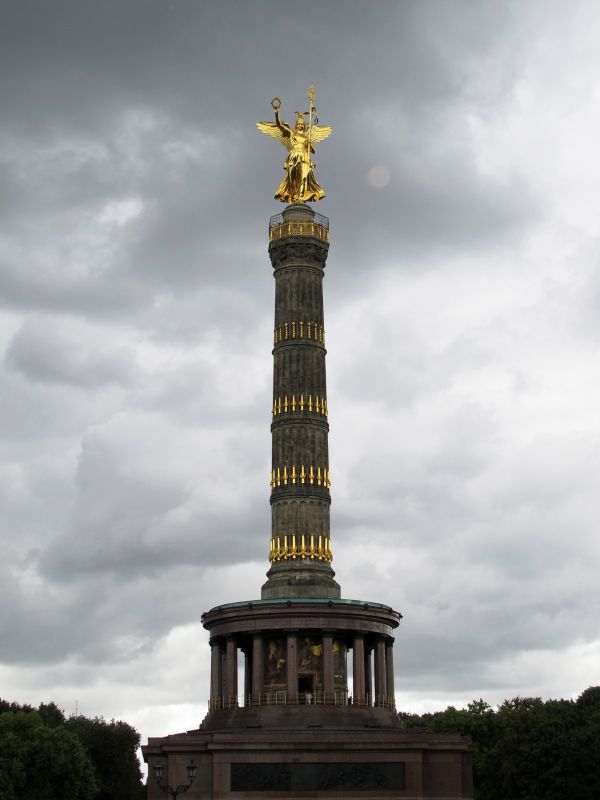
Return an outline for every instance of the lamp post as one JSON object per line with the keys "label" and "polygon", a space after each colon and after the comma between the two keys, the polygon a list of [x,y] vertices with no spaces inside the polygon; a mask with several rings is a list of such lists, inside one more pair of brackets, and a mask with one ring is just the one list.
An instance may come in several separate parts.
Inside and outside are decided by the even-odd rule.
{"label": "lamp post", "polygon": [[155,764],[153,767],[153,772],[158,786],[161,791],[166,793],[175,800],[179,795],[188,791],[196,778],[197,772],[197,767],[192,760],[186,767],[188,782],[187,784],[181,784],[174,788],[167,784],[162,784],[161,781],[164,771],[164,766],[161,764]]}

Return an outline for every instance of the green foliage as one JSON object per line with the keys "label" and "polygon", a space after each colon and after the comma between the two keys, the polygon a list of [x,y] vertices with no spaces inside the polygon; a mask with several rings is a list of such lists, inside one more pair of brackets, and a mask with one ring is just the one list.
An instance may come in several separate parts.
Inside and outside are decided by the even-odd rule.
{"label": "green foliage", "polygon": [[582,781],[586,785],[588,793],[585,798],[600,798],[600,686],[587,688],[576,702],[576,710],[579,724],[574,736],[574,749],[576,753],[576,762],[575,766],[578,770]]}
{"label": "green foliage", "polygon": [[45,727],[40,713],[29,711],[6,711],[0,714],[0,786],[3,792],[1,796],[7,800],[86,800],[92,800],[96,791],[96,787],[92,765],[77,736],[60,727],[54,728]]}
{"label": "green foliage", "polygon": [[595,800],[600,799],[600,687],[589,687],[576,702],[568,700],[547,700],[517,697],[506,701],[494,711],[484,700],[473,701],[465,710],[448,707],[445,711],[422,715],[402,715],[407,728],[423,728],[435,732],[469,735],[475,745],[474,766],[475,800]]}
{"label": "green foliage", "polygon": [[63,712],[53,703],[43,704],[37,709],[0,700],[0,800],[140,800],[146,796],[136,752],[140,741],[139,733],[125,722],[79,716],[66,719]]}
{"label": "green foliage", "polygon": [[67,729],[75,733],[83,744],[95,767],[99,788],[96,800],[139,800],[142,783],[142,777],[137,756],[137,749],[140,743],[140,737],[136,730],[124,722],[112,720],[108,722],[99,717],[92,719],[81,716],[69,718],[66,724]]}
{"label": "green foliage", "polygon": [[40,704],[38,711],[45,725],[50,728],[63,727],[65,724],[65,719],[64,712],[54,703],[52,702],[48,704]]}

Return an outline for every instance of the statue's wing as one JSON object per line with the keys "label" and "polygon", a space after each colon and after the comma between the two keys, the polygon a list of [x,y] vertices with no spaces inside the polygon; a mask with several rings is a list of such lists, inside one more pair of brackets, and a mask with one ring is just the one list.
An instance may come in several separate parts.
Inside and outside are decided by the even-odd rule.
{"label": "statue's wing", "polygon": [[258,129],[264,134],[276,139],[289,151],[291,148],[291,138],[289,133],[273,122],[265,122],[261,121],[256,123]]}
{"label": "statue's wing", "polygon": [[313,125],[310,132],[310,138],[311,144],[315,144],[329,137],[332,132],[332,126],[327,126]]}

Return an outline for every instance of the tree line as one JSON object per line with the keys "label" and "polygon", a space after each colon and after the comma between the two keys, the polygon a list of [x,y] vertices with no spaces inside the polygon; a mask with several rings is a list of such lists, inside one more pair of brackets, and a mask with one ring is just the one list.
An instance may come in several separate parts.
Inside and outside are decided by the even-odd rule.
{"label": "tree line", "polygon": [[53,703],[41,704],[38,708],[0,700],[0,799],[5,800],[141,800],[145,794],[137,751],[140,741],[139,733],[125,721],[107,721],[100,717],[90,718],[80,715],[68,717]]}
{"label": "tree line", "polygon": [[481,699],[470,703],[466,709],[457,709],[451,706],[444,711],[419,715],[400,713],[407,729],[418,729],[441,733],[457,733],[471,737],[475,747],[473,768],[476,800],[600,800],[600,686],[587,688],[576,700],[547,700],[517,697],[506,701],[495,709]]}
{"label": "tree line", "polygon": [[[600,800],[600,686],[587,688],[576,700],[547,700],[517,697],[493,708],[483,700],[472,701],[465,710],[449,707],[444,711],[419,715],[400,713],[406,728],[441,733],[456,733],[469,736],[474,743],[474,764],[475,800]],[[67,717],[53,702],[36,708],[0,700],[0,799],[5,800],[142,800],[145,794],[137,751],[141,736],[126,722],[79,716]]]}

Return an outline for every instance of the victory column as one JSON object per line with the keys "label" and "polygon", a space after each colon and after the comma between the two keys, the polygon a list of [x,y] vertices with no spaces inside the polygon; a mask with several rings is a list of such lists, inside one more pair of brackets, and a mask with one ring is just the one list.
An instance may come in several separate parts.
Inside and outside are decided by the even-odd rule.
{"label": "victory column", "polygon": [[272,532],[269,556],[272,566],[261,597],[340,597],[339,586],[333,579],[329,516],[330,486],[325,358],[325,338],[322,284],[328,249],[328,220],[312,211],[305,203],[326,196],[316,179],[312,159],[315,144],[331,135],[332,129],[315,123],[314,89],[311,85],[309,95],[309,112],[298,112],[294,129],[279,118],[280,99],[275,97],[271,103],[276,121],[256,123],[259,130],[281,142],[289,153],[284,166],[285,175],[274,198],[290,204],[282,214],[271,217],[269,229],[269,252],[276,282],[275,297],[271,495]]}
{"label": "victory column", "polygon": [[[285,175],[274,196],[287,206],[269,223],[269,254],[276,284],[273,359],[272,439],[270,568],[259,599],[220,605],[203,614],[202,621],[210,636],[211,670],[209,710],[198,730],[150,740],[142,752],[149,765],[148,798],[154,800],[175,785],[177,795],[187,791],[190,800],[289,798],[443,798],[455,800],[472,797],[470,745],[463,737],[405,732],[395,711],[393,648],[393,633],[402,615],[380,603],[342,599],[331,567],[330,490],[324,320],[322,283],[329,246],[329,222],[306,205],[326,196],[315,176],[314,146],[328,137],[333,128],[317,124],[313,85],[308,91],[309,111],[296,113],[294,129],[280,118],[281,99],[273,98],[274,121],[256,123],[261,132],[278,140],[286,148]],[[243,679],[238,681],[238,657],[243,655]],[[348,686],[348,661],[351,652],[352,686]]]}

